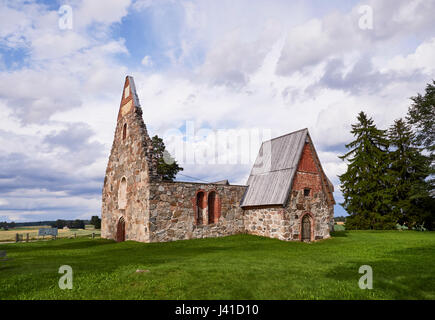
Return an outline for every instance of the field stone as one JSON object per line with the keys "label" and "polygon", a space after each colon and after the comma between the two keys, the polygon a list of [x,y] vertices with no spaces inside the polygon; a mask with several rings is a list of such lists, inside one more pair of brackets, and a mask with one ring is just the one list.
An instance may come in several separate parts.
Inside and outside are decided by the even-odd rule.
{"label": "field stone", "polygon": [[[208,183],[176,182],[166,182],[157,171],[158,162],[142,116],[142,110],[136,98],[136,92],[132,92],[134,85],[130,85],[131,77],[126,77],[124,91],[128,86],[131,91],[129,95],[123,95],[117,121],[114,138],[105,176],[102,195],[102,215],[101,237],[108,239],[117,239],[117,232],[121,217],[125,222],[125,239],[143,242],[164,242],[177,240],[223,236],[246,233],[289,241],[300,241],[301,220],[308,213],[312,224],[312,240],[329,238],[329,224],[333,219],[334,207],[322,181],[322,172],[318,170],[319,164],[307,143],[304,147],[299,165],[294,176],[287,203],[283,206],[254,207],[242,209],[240,203],[247,188],[247,185],[228,185]],[[212,192],[216,192],[220,218],[208,225],[208,215],[209,211],[207,197]],[[204,208],[202,209],[203,225],[195,225],[195,218],[197,211],[196,197],[199,191],[205,194]],[[119,209],[121,193],[127,198],[125,209]],[[127,183],[127,190],[120,188],[121,182],[125,176]],[[309,188],[311,193],[309,197],[304,197],[304,188]],[[185,229],[180,233],[180,226]]]}

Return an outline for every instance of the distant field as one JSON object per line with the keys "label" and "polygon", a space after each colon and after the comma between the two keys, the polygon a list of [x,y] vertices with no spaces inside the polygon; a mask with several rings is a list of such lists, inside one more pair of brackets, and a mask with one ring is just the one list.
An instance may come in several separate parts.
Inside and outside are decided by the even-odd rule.
{"label": "distant field", "polygon": [[[9,261],[0,261],[0,299],[435,299],[435,233],[411,231],[343,231],[333,233],[333,238],[313,243],[288,242],[248,235],[239,235],[220,238],[197,239],[164,243],[141,243],[130,241],[119,243],[110,240],[82,238],[26,243],[0,244],[0,250],[6,250]],[[57,272],[62,264],[71,266],[74,274],[72,290],[60,290],[57,284],[61,275]],[[373,268],[373,290],[361,290],[358,285],[359,269],[364,264]],[[137,268],[148,272],[137,273]]]}
{"label": "distant field", "polygon": [[[0,242],[11,241],[15,241],[17,233],[22,234],[24,241],[26,238],[26,234],[29,233],[29,239],[32,240],[42,239],[43,238],[38,236],[38,230],[41,228],[48,228],[51,226],[31,226],[27,227],[19,227],[7,230],[0,229]],[[92,225],[86,225],[85,228],[87,229],[71,229],[67,230],[61,229],[58,230],[58,238],[65,238],[77,236],[77,237],[90,236],[95,232],[95,236],[100,236],[100,230],[95,230]],[[45,237],[47,239],[51,238],[51,236]]]}
{"label": "distant field", "polygon": [[340,225],[336,224],[334,226],[334,230],[337,231],[343,231],[345,230],[345,226],[344,225]]}

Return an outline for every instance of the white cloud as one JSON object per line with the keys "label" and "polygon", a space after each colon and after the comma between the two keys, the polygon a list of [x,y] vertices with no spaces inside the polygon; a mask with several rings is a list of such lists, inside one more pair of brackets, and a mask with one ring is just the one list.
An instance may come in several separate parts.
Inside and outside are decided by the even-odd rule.
{"label": "white cloud", "polygon": [[[134,76],[149,133],[162,135],[169,129],[182,128],[186,120],[194,121],[196,129],[266,129],[276,136],[307,127],[314,141],[325,171],[336,187],[335,196],[340,199],[337,175],[344,172],[346,166],[337,156],[343,152],[343,145],[352,138],[349,132],[358,112],[364,109],[382,129],[406,113],[410,97],[421,91],[434,75],[435,34],[432,25],[434,1],[399,1],[367,2],[374,8],[375,22],[373,31],[365,32],[358,28],[358,5],[348,12],[332,11],[323,16],[312,16],[312,8],[302,2],[228,1],[136,1],[133,5],[136,12],[175,7],[173,20],[154,20],[153,35],[167,45],[156,53],[147,49],[136,67],[131,65],[128,45],[122,38],[112,39],[111,25],[122,22],[131,7],[130,1],[86,1],[73,3],[74,30],[58,30],[58,11],[50,11],[43,5],[24,3],[20,6],[1,6],[0,44],[11,49],[24,48],[26,53],[24,66],[0,71],[0,116],[2,120],[0,135],[1,166],[8,176],[0,178],[0,195],[3,207],[22,199],[22,203],[13,210],[0,211],[15,219],[36,219],[44,215],[55,217],[57,208],[63,208],[76,217],[99,212],[101,186],[112,140],[123,82],[127,72]],[[184,174],[210,181],[228,179],[234,183],[245,184],[251,164],[212,164],[196,165],[184,164]],[[160,70],[156,54],[171,56],[172,64]],[[211,136],[194,141],[193,146],[207,149],[213,142]],[[224,149],[225,156],[234,158],[236,149]]]}
{"label": "white cloud", "polygon": [[378,66],[383,69],[381,70],[395,71],[406,74],[412,76],[416,72],[422,72],[430,76],[435,74],[435,37],[420,44],[415,51],[415,52],[405,56],[400,54],[385,62],[386,63]]}
{"label": "white cloud", "polygon": [[77,10],[74,10],[74,18],[79,27],[84,27],[94,22],[101,23],[109,25],[116,22],[120,22],[123,17],[127,15],[131,0],[112,0],[108,1],[92,0],[83,0]]}
{"label": "white cloud", "polygon": [[150,56],[146,55],[146,57],[145,55],[141,62],[143,66],[148,67],[152,66],[153,64],[152,60]]}

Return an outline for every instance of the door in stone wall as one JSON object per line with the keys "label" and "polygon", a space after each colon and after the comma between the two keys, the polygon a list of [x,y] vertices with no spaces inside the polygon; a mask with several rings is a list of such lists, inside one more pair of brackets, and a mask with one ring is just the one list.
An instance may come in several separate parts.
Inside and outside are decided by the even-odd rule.
{"label": "door in stone wall", "polygon": [[118,222],[117,227],[116,241],[119,242],[125,241],[125,221],[123,217],[121,217]]}
{"label": "door in stone wall", "polygon": [[302,220],[302,241],[309,242],[311,239],[311,223],[309,215],[305,215]]}

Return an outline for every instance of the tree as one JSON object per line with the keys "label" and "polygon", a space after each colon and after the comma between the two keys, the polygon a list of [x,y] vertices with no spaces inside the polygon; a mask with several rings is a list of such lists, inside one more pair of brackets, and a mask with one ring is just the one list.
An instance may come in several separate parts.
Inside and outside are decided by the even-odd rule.
{"label": "tree", "polygon": [[393,196],[392,203],[392,210],[394,214],[398,219],[398,223],[402,225],[406,225],[410,228],[423,224],[428,213],[425,208],[425,204],[429,195],[428,185],[425,180],[428,176],[430,172],[430,161],[429,157],[423,155],[420,150],[416,145],[416,138],[410,126],[402,118],[395,121],[388,131],[389,145],[390,145],[389,160],[390,165],[389,172],[394,186],[391,190]]}
{"label": "tree", "polygon": [[67,221],[65,220],[59,219],[51,225],[54,229],[55,228],[61,229],[65,227],[66,225],[67,227]]}
{"label": "tree", "polygon": [[80,229],[85,229],[85,224],[83,220],[77,219],[71,222],[71,227],[69,228]]}
{"label": "tree", "polygon": [[154,155],[157,159],[157,173],[161,175],[164,180],[173,181],[175,178],[178,172],[184,170],[177,163],[175,159],[166,151],[165,145],[162,139],[155,135],[152,139],[152,143],[154,150]]}
{"label": "tree", "polygon": [[413,102],[408,111],[407,119],[416,133],[416,139],[417,145],[421,147],[429,158],[429,178],[426,179],[427,187],[429,191],[429,196],[421,200],[426,210],[424,221],[426,228],[433,230],[435,229],[435,214],[432,209],[435,207],[435,178],[434,180],[435,172],[435,147],[434,143],[435,139],[435,82],[433,79],[432,84],[427,84],[424,95],[419,94],[411,99]]}
{"label": "tree", "polygon": [[431,84],[427,84],[425,91],[425,95],[417,94],[417,96],[410,98],[413,102],[408,110],[407,121],[415,128],[417,144],[424,147],[430,154],[433,154],[435,147],[434,143],[435,141],[435,81]]}
{"label": "tree", "polygon": [[94,225],[94,228],[97,229],[101,229],[101,219],[97,216],[92,216],[90,222],[90,224]]}
{"label": "tree", "polygon": [[342,216],[336,216],[338,217],[334,217],[334,221],[337,222],[344,222],[346,221],[346,217]]}
{"label": "tree", "polygon": [[367,117],[364,112],[360,112],[357,118],[358,122],[352,125],[351,132],[356,139],[345,146],[349,151],[344,155],[339,158],[348,163],[347,171],[339,177],[341,184],[341,189],[345,201],[341,204],[350,215],[346,221],[346,229],[391,229],[395,227],[396,222],[390,209],[391,207],[390,179],[387,173],[388,165],[388,141],[386,137],[386,131],[377,129],[372,119]]}
{"label": "tree", "polygon": [[408,110],[407,120],[413,127],[416,133],[416,142],[418,146],[422,147],[429,156],[431,161],[430,166],[430,173],[431,177],[428,181],[429,187],[433,193],[435,181],[433,178],[435,171],[434,161],[435,155],[434,156],[435,150],[435,81],[431,84],[427,84],[424,95],[418,94],[410,99],[414,101]]}

